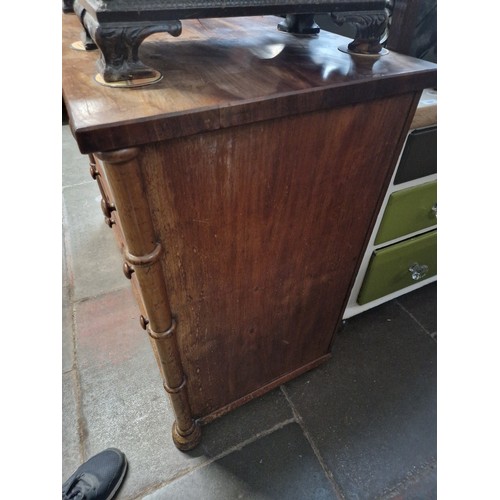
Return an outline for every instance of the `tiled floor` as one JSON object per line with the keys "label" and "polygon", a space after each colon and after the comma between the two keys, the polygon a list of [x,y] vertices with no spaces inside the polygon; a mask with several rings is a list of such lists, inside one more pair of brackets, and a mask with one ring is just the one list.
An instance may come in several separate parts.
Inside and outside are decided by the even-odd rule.
{"label": "tiled floor", "polygon": [[110,445],[122,449],[128,458],[129,470],[118,499],[232,500],[237,499],[276,500],[351,499],[432,499],[436,497],[436,287],[435,283],[349,320],[335,338],[332,360],[203,428],[203,443],[191,453],[177,451],[170,438],[172,415],[147,337],[139,326],[138,311],[121,268],[122,262],[112,233],[103,221],[97,184],[89,177],[87,157],[80,155],[67,125],[63,125],[63,230],[64,234],[63,289],[63,461],[62,480],[66,479],[81,462]]}

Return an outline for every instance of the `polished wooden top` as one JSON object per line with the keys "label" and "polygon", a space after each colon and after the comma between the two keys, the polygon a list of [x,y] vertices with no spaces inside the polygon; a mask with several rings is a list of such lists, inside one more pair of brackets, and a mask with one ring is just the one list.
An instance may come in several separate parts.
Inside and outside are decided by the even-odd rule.
{"label": "polished wooden top", "polygon": [[351,55],[338,49],[349,44],[350,39],[323,31],[316,37],[295,36],[277,31],[276,26],[280,19],[273,16],[183,21],[183,36],[177,39],[165,34],[151,35],[141,46],[141,59],[162,71],[163,79],[150,86],[135,88],[110,88],[95,82],[97,51],[76,51],[70,45],[80,39],[81,26],[76,16],[65,14],[63,18],[62,76],[63,94],[74,136],[82,153],[106,151],[299,113],[331,108],[424,89],[436,85],[436,65],[392,52],[380,57]]}

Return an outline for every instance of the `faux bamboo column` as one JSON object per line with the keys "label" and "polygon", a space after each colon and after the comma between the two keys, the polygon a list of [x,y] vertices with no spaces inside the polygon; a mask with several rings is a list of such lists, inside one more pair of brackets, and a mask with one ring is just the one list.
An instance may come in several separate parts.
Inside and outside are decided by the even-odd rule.
{"label": "faux bamboo column", "polygon": [[176,418],[172,430],[172,437],[177,447],[184,451],[194,448],[201,440],[201,431],[199,425],[193,419],[186,388],[186,378],[180,360],[176,335],[176,321],[171,312],[166,288],[162,273],[160,260],[163,249],[154,232],[149,205],[146,195],[138,157],[140,148],[130,148],[117,151],[95,154],[101,160],[120,220],[126,244],[125,251],[126,267],[135,275],[140,287],[147,318],[141,318],[142,327],[145,327],[157,352],[157,359],[164,382],[164,387],[170,397]]}
{"label": "faux bamboo column", "polygon": [[88,154],[89,158],[90,174],[93,179],[96,180],[98,186],[101,194],[101,208],[104,215],[106,224],[111,227],[114,222],[111,217],[112,217],[112,213],[116,208],[114,204],[110,203],[104,189],[101,181],[99,172],[96,166],[96,161],[93,154]]}

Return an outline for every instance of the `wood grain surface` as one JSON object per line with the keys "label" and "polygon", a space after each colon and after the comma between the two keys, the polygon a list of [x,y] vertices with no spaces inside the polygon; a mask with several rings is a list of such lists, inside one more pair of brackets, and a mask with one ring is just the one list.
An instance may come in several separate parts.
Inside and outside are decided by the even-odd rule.
{"label": "wood grain surface", "polygon": [[[400,135],[393,130],[402,131],[415,98],[413,93],[337,109],[278,119],[153,144],[143,147],[140,165],[145,177],[146,196],[153,208],[152,216],[159,240],[165,243],[164,270],[172,310],[177,319],[182,364],[188,375],[188,389],[195,417],[204,416],[240,398],[279,377],[326,355],[342,313],[347,294],[384,185],[390,174]],[[395,127],[377,128],[377,123],[390,123]]]}

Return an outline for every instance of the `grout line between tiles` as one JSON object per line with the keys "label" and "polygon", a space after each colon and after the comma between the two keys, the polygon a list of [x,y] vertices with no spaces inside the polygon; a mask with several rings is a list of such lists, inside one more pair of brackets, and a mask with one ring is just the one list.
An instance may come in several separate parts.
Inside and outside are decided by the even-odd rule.
{"label": "grout line between tiles", "polygon": [[71,251],[71,239],[69,230],[66,229],[67,226],[68,216],[66,205],[63,199],[62,208],[62,215],[63,247],[64,254],[65,260],[65,272],[67,276],[69,286],[68,287],[68,299],[70,304],[72,304],[74,300],[74,275],[72,271],[73,267],[72,262],[73,261]]}
{"label": "grout line between tiles", "polygon": [[187,475],[189,475],[200,469],[205,467],[217,461],[234,452],[239,450],[263,437],[265,437],[282,428],[291,423],[297,422],[295,418],[289,418],[264,431],[257,433],[253,436],[231,447],[217,455],[200,464],[199,464],[192,468],[181,471],[167,481],[155,485],[143,490],[139,496],[130,497],[130,500],[142,500],[146,494],[150,494],[165,487],[166,486]]}
{"label": "grout line between tiles", "polygon": [[426,335],[430,337],[435,341],[436,341],[436,339],[431,332],[428,331],[418,320],[414,315],[397,300],[395,300],[396,304],[407,314],[408,314],[413,321],[424,331]]}
{"label": "grout line between tiles", "polygon": [[81,384],[80,373],[78,369],[77,359],[76,336],[76,320],[75,307],[73,304],[72,309],[72,322],[73,326],[72,330],[73,336],[73,366],[75,385],[75,395],[77,419],[77,428],[79,439],[80,462],[83,463],[86,459],[86,448],[85,443],[88,432],[86,424],[86,421],[83,410]]}
{"label": "grout line between tiles", "polygon": [[339,499],[344,500],[346,498],[341,488],[337,483],[332,473],[327,466],[312,438],[307,430],[302,418],[288,394],[284,385],[283,384],[280,388],[290,406],[295,419],[301,428],[305,437],[312,449],[324,472],[327,478],[330,482],[335,493]]}
{"label": "grout line between tiles", "polygon": [[[73,382],[77,420],[77,431],[79,439],[79,455],[80,463],[84,462],[86,457],[85,448],[85,442],[87,433],[86,422],[83,412],[80,374],[78,369],[76,341],[76,309],[74,299],[74,279],[72,261],[72,256],[70,251],[71,245],[69,230],[63,230],[63,240],[65,260],[65,271],[69,281],[68,292],[68,300],[71,307],[71,328],[72,350],[73,355],[71,372],[74,373]],[[63,219],[67,219],[67,213],[65,204],[63,204]]]}
{"label": "grout line between tiles", "polygon": [[435,456],[431,460],[419,466],[416,471],[409,471],[401,481],[391,488],[383,492],[376,500],[390,500],[404,497],[402,490],[411,485],[417,484],[422,477],[436,470],[437,462]]}

